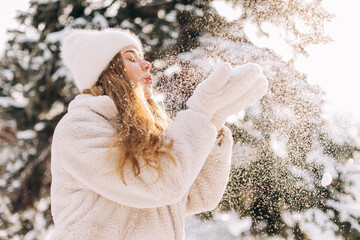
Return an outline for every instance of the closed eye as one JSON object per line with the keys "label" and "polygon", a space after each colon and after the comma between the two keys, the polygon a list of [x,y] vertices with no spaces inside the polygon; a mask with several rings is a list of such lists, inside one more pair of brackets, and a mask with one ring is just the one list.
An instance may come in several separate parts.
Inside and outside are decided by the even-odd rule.
{"label": "closed eye", "polygon": [[122,53],[126,56],[128,56],[128,60],[133,61],[131,62],[135,62],[137,58],[141,58],[139,54],[138,56],[138,53],[133,50],[129,50],[125,51],[125,53]]}

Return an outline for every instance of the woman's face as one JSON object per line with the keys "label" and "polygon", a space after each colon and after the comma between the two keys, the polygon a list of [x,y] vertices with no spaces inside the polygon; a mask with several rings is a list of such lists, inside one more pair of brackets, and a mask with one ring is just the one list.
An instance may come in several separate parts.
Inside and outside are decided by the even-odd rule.
{"label": "woman's face", "polygon": [[152,77],[150,73],[151,65],[148,61],[144,60],[140,55],[139,51],[135,47],[129,46],[124,48],[119,52],[121,52],[122,60],[124,64],[124,70],[129,80],[133,82],[134,84],[138,86],[143,90],[145,98],[148,99],[152,96]]}

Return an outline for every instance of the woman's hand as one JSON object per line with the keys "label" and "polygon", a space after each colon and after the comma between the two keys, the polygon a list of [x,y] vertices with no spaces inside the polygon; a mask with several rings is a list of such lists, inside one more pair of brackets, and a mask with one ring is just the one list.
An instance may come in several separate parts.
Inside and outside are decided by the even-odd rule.
{"label": "woman's hand", "polygon": [[244,65],[239,68],[232,69],[230,63],[223,63],[206,79],[198,85],[193,94],[186,103],[189,108],[204,114],[211,120],[216,111],[232,103],[245,93],[259,77],[261,73],[261,70],[259,66],[255,64],[250,64]]}
{"label": "woman's hand", "polygon": [[231,82],[233,78],[240,82],[244,82],[242,89],[238,90],[238,98],[226,106],[220,109],[216,112],[211,120],[218,130],[222,128],[228,116],[235,114],[239,112],[247,106],[253,104],[263,96],[266,92],[268,88],[268,83],[266,77],[260,72],[259,76],[255,71],[249,69],[256,67],[256,66],[260,69],[256,64],[249,63],[251,64],[247,64],[233,68],[230,79]]}

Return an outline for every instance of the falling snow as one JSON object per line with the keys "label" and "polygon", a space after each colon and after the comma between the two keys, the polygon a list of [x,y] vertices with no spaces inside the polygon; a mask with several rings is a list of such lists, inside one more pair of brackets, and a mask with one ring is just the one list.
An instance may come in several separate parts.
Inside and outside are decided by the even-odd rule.
{"label": "falling snow", "polygon": [[[162,59],[155,59],[152,66],[159,71],[154,74],[154,82],[159,82],[159,92],[155,93],[155,100],[168,105],[169,114],[173,116],[181,109],[186,107],[185,102],[196,86],[201,81],[222,62],[229,62],[234,66],[250,62],[254,62],[260,65],[269,81],[269,90],[263,99],[235,114],[228,117],[227,124],[234,132],[234,145],[232,159],[233,166],[227,190],[218,208],[212,212],[210,221],[203,221],[193,216],[188,217],[186,226],[187,240],[200,239],[260,239],[253,236],[253,232],[264,234],[264,239],[283,239],[277,236],[267,235],[263,232],[280,231],[284,230],[290,239],[294,238],[293,229],[297,227],[310,239],[343,239],[337,234],[342,231],[339,222],[344,225],[348,224],[354,229],[360,232],[360,180],[360,155],[345,152],[350,150],[341,147],[345,145],[351,147],[360,145],[359,130],[343,118],[336,116],[324,119],[321,110],[323,100],[321,91],[315,87],[308,84],[304,75],[294,70],[290,64],[285,62],[272,51],[259,47],[248,41],[243,41],[246,37],[243,23],[236,22],[244,14],[256,21],[259,16],[285,27],[288,23],[284,21],[277,22],[281,15],[293,10],[290,5],[297,1],[280,1],[283,6],[276,6],[277,1],[262,1],[252,9],[236,5],[229,7],[237,12],[236,16],[224,16],[229,25],[214,34],[204,34],[199,37],[199,46],[179,54],[177,58],[168,55]],[[106,17],[115,18],[119,9],[127,6],[116,2],[106,10],[104,16],[91,8],[101,7],[109,1],[90,1],[93,5],[85,9],[86,15],[66,23],[66,18],[70,14],[72,7],[64,9],[59,21],[67,24],[61,30],[49,33],[43,41],[37,45],[40,54],[33,56],[15,46],[7,52],[7,57],[16,59],[22,69],[36,71],[53,60],[53,53],[58,51],[58,43],[74,28],[107,28],[110,24]],[[36,116],[39,122],[29,129],[14,132],[18,144],[12,148],[0,148],[0,164],[6,164],[5,173],[1,174],[0,185],[17,194],[23,183],[18,179],[14,179],[11,174],[23,168],[37,152],[37,148],[31,144],[54,119],[65,111],[66,107],[61,101],[55,101],[51,106]],[[46,214],[50,206],[50,197],[42,197],[34,202],[34,208],[26,210],[20,214],[10,212],[9,206],[12,195],[4,195],[0,202],[0,212],[9,216],[9,221],[12,225],[9,231],[20,232],[24,221],[33,223],[32,229],[25,234],[24,239],[47,238],[53,229],[53,225],[47,226]],[[179,32],[168,26],[177,23],[179,11],[193,12],[195,16],[205,16],[207,12],[194,6],[177,4],[174,10],[166,11],[162,9],[157,12],[158,17],[167,21],[168,25],[162,25],[159,31],[169,36],[163,43],[163,48],[172,47],[179,39]],[[19,83],[11,89],[9,96],[0,96],[0,107],[26,109],[32,107],[32,100],[35,96],[36,83],[40,78],[28,83]],[[122,28],[139,29],[141,36],[147,44],[144,51],[149,52],[161,42],[158,36],[151,36],[157,26],[137,16],[133,21],[126,19],[120,23]],[[51,73],[51,84],[70,83],[73,77],[69,71],[60,64]],[[40,38],[39,30],[29,29],[16,36],[18,45],[37,42]],[[302,32],[316,31],[317,26],[305,28],[306,19],[297,16],[296,26],[301,28]],[[10,83],[16,78],[14,72],[5,68],[1,73]],[[288,38],[295,38],[283,29],[278,31]],[[0,238],[6,238],[8,233],[4,230],[0,230]],[[280,224],[271,226],[270,220],[280,220]],[[309,16],[318,22],[318,15],[313,12]],[[262,24],[263,35],[270,24]],[[42,4],[57,1],[49,0],[37,1]],[[315,41],[322,42],[321,37],[317,35]],[[65,87],[63,91],[71,91]],[[253,4],[254,0],[246,3]]]}

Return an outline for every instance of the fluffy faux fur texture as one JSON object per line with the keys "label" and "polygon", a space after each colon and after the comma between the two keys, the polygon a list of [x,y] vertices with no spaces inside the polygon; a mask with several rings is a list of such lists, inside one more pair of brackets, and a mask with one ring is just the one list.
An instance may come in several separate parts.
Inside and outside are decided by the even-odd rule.
{"label": "fluffy faux fur texture", "polygon": [[127,30],[112,28],[102,30],[93,30],[77,29],[64,38],[61,48],[61,55],[63,63],[70,69],[73,75],[76,85],[81,92],[87,88],[91,88],[96,82],[101,73],[106,67],[112,58],[123,48],[127,46],[133,46],[143,55],[142,45],[138,37],[134,34]]}
{"label": "fluffy faux fur texture", "polygon": [[190,109],[180,112],[168,130],[166,137],[174,140],[172,152],[177,162],[177,167],[165,156],[162,162],[162,177],[157,183],[153,183],[157,176],[156,171],[151,168],[142,169],[141,174],[135,178],[131,169],[125,173],[127,184],[125,186],[116,170],[116,159],[107,159],[108,148],[115,130],[110,121],[116,116],[116,106],[108,96],[95,96],[82,94],[76,97],[69,105],[69,111],[58,124],[53,137],[51,163],[52,180],[51,193],[51,205],[55,228],[51,240],[84,239],[91,239],[120,240],[125,239],[140,240],[181,240],[185,238],[184,230],[186,214],[193,214],[213,209],[220,200],[227,183],[230,167],[231,150],[233,144],[230,130],[225,127],[224,136],[216,140],[216,130],[207,117]]}

